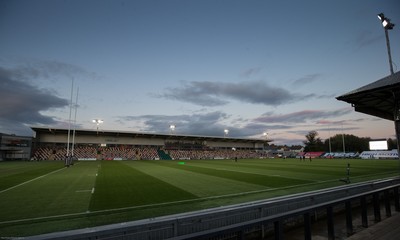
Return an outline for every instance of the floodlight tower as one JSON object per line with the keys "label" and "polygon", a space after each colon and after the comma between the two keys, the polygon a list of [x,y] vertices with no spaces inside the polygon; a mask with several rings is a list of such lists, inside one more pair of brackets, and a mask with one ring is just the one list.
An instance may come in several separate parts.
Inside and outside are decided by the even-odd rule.
{"label": "floodlight tower", "polygon": [[332,153],[331,142],[331,129],[329,126],[329,151],[330,155],[328,156],[332,157]]}
{"label": "floodlight tower", "polygon": [[267,141],[268,139],[268,133],[267,132],[263,132],[263,136]]}
{"label": "floodlight tower", "polygon": [[227,134],[228,136],[229,130],[228,129],[224,129],[224,136],[226,139]]}
{"label": "floodlight tower", "polygon": [[[266,144],[268,144],[268,133],[267,132],[263,132],[263,136],[265,139]],[[264,149],[265,151],[265,143],[263,147]]]}
{"label": "floodlight tower", "polygon": [[104,121],[100,119],[93,119],[92,122],[95,123],[96,123],[97,127],[97,135],[98,133],[99,125],[103,123]]}
{"label": "floodlight tower", "polygon": [[389,62],[390,70],[392,76],[394,74],[392,61],[391,54],[389,37],[388,30],[392,30],[395,25],[396,24],[391,23],[389,18],[386,18],[383,13],[381,13],[377,15],[379,20],[380,20],[385,31],[386,42],[387,46]]}
{"label": "floodlight tower", "polygon": [[343,149],[343,154],[345,155],[346,152],[345,147],[345,139],[343,127],[343,122],[342,124],[342,135]]}
{"label": "floodlight tower", "polygon": [[173,135],[176,127],[176,125],[172,124],[170,126],[170,134]]}
{"label": "floodlight tower", "polygon": [[72,79],[71,88],[71,95],[69,107],[70,109],[69,113],[68,126],[68,130],[67,135],[68,133],[67,140],[67,152],[65,160],[65,166],[69,167],[71,157],[70,150],[70,141],[71,123],[71,117],[73,102],[72,104],[73,93],[74,79]]}

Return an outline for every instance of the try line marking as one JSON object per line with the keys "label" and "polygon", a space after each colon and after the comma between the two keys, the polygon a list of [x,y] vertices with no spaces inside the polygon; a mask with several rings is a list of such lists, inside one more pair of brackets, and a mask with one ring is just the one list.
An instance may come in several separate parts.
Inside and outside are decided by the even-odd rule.
{"label": "try line marking", "polygon": [[1,192],[0,190],[0,194],[13,189],[21,186],[31,182],[45,177],[49,175],[60,171],[65,169],[65,167],[60,169],[59,169],[46,174],[35,178],[21,183],[17,185],[11,187],[3,190]]}

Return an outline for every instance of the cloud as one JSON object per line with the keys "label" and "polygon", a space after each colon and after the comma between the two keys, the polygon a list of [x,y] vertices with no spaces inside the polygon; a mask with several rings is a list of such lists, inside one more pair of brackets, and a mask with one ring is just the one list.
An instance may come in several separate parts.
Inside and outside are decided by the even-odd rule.
{"label": "cloud", "polygon": [[217,90],[213,88],[214,83],[210,82],[193,82],[189,83],[183,82],[183,86],[175,88],[167,88],[165,93],[159,96],[168,99],[181,101],[188,102],[198,105],[203,106],[218,106],[227,104],[228,102],[224,100],[217,98],[218,94]]}
{"label": "cloud", "polygon": [[252,122],[245,125],[244,128],[249,129],[247,130],[252,130],[253,134],[248,133],[250,134],[249,135],[261,134],[267,131],[276,130],[285,130],[293,128],[294,127],[290,125],[280,124],[271,124],[255,123]]}
{"label": "cloud", "polygon": [[8,69],[0,67],[0,94],[1,98],[0,105],[0,131],[7,133],[7,132],[17,134],[29,134],[30,131],[27,125],[36,125],[43,124],[47,125],[56,123],[56,120],[52,117],[46,116],[41,113],[43,111],[47,111],[56,108],[62,108],[68,105],[68,101],[64,99],[57,97],[53,93],[46,89],[41,89],[23,80],[33,77],[37,77],[39,73],[34,69],[25,68],[27,69]]}
{"label": "cloud", "polygon": [[[170,132],[169,126],[172,124],[176,125],[175,134],[180,135],[193,135],[223,137],[225,128],[229,130],[228,136],[234,138],[252,138],[260,139],[264,138],[263,132],[273,133],[268,137],[275,144],[302,144],[304,137],[311,129],[319,131],[327,131],[324,120],[342,116],[352,112],[352,108],[345,108],[335,110],[308,110],[285,114],[276,114],[269,112],[253,119],[249,119],[237,118],[221,111],[208,112],[204,109],[200,112],[191,114],[175,115],[152,115],[130,116],[122,116],[118,117],[118,121],[127,125],[144,126],[139,131],[169,134]],[[346,126],[344,130],[353,130],[357,128],[351,126]],[[290,134],[290,137],[285,137],[286,134]],[[337,126],[339,121],[335,121]]]}
{"label": "cloud", "polygon": [[318,80],[321,76],[321,74],[310,74],[303,77],[296,79],[292,84],[295,86],[300,86],[304,85],[309,84]]}
{"label": "cloud", "polygon": [[229,117],[227,114],[220,111],[214,111],[216,112],[202,113],[198,113],[190,115],[174,115],[170,116],[164,115],[152,115],[130,116],[122,116],[118,117],[119,121],[132,121],[139,122],[144,126],[141,131],[153,132],[162,133],[169,133],[170,130],[169,127],[173,123],[176,127],[175,134],[202,135],[219,136],[223,133],[223,129],[227,128],[221,123]]}
{"label": "cloud", "polygon": [[[246,120],[240,119],[236,119],[229,115],[221,111],[199,113],[179,115],[152,115],[130,116],[119,116],[117,121],[124,124],[128,125],[128,122],[135,122],[134,126],[143,126],[139,131],[161,133],[168,134],[170,131],[169,127],[171,124],[176,125],[175,134],[186,135],[222,136],[224,129],[229,129],[229,137],[248,138],[258,138],[262,137],[263,132],[277,130],[288,132],[297,127],[292,123],[303,123],[309,120],[314,120],[320,123],[320,119],[331,117],[337,117],[352,112],[352,108],[348,108],[331,111],[306,110],[287,114],[275,115],[271,112],[264,114],[258,118]],[[296,133],[294,130],[292,133]]]}
{"label": "cloud", "polygon": [[359,118],[355,119],[340,120],[332,121],[334,120],[329,120],[323,119],[325,120],[320,120],[316,121],[316,124],[327,125],[335,125],[339,126],[346,125],[352,125],[356,124],[357,125],[361,122],[370,121],[374,121],[373,119],[369,118]]}
{"label": "cloud", "polygon": [[12,59],[18,63],[13,65],[17,66],[13,69],[14,73],[20,77],[38,78],[42,78],[51,79],[55,76],[61,76],[66,77],[70,79],[75,77],[79,77],[79,79],[97,79],[101,78],[96,74],[88,71],[76,65],[71,64],[63,62],[52,60],[42,60],[21,58]]}
{"label": "cloud", "polygon": [[247,78],[249,78],[253,76],[254,75],[258,74],[262,69],[261,67],[253,67],[255,68],[250,68],[241,73],[241,75]]}
{"label": "cloud", "polygon": [[273,113],[271,112],[266,113],[259,117],[253,120],[256,122],[271,123],[303,123],[308,120],[312,120],[328,118],[341,116],[352,112],[352,108],[345,108],[331,111],[317,110],[306,110],[285,114],[273,115]]}
{"label": "cloud", "polygon": [[169,126],[172,124],[176,126],[175,134],[182,135],[190,135],[213,136],[222,137],[224,134],[224,129],[229,129],[229,137],[238,138],[258,138],[262,136],[263,132],[273,130],[287,130],[294,127],[290,125],[278,124],[269,125],[261,123],[250,122],[242,119],[235,119],[231,116],[221,111],[215,111],[213,112],[209,112],[180,115],[152,115],[130,116],[121,116],[117,118],[119,123],[129,125],[133,124],[128,122],[135,122],[134,126],[144,126],[139,131],[169,134],[170,132]]}
{"label": "cloud", "polygon": [[305,95],[292,93],[283,88],[271,86],[265,82],[261,81],[255,81],[239,83],[228,83],[204,81],[203,82],[197,81],[191,82],[182,82],[183,86],[174,88],[167,88],[165,93],[158,95],[158,97],[187,102],[197,105],[204,106],[220,106],[228,103],[227,99],[231,99],[246,103],[261,104],[272,106],[276,106],[306,99],[313,98],[318,96],[314,94]]}
{"label": "cloud", "polygon": [[372,45],[377,42],[381,41],[382,37],[382,35],[372,35],[372,32],[368,30],[366,30],[359,32],[356,36],[355,43],[358,48],[368,47],[368,46]]}

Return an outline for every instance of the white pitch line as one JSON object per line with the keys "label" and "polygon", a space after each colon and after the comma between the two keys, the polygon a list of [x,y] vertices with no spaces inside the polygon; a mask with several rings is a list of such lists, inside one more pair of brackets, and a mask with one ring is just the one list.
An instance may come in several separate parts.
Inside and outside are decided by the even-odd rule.
{"label": "white pitch line", "polygon": [[60,169],[59,169],[46,174],[35,178],[19,184],[3,190],[1,192],[0,190],[0,194],[13,189],[26,184],[36,180],[40,179],[49,175],[60,171],[65,169],[65,167]]}
{"label": "white pitch line", "polygon": [[93,190],[78,190],[74,192],[80,193],[83,192],[91,192]]}
{"label": "white pitch line", "polygon": [[[280,177],[288,179],[303,180],[311,181],[314,182],[314,180],[312,180],[301,178],[286,177],[281,175],[275,175],[259,173],[255,172],[239,171],[238,171],[234,169],[218,168],[213,168],[216,170],[226,171],[233,172],[249,174],[259,175],[263,176],[272,177]],[[208,167],[198,166],[194,166],[194,167],[198,167],[202,168],[211,169]]]}
{"label": "white pitch line", "polygon": [[191,199],[176,201],[161,203],[143,205],[127,207],[122,208],[110,209],[94,211],[89,211],[78,213],[74,213],[50,216],[33,218],[14,220],[0,222],[0,224],[6,224],[23,222],[30,221],[52,219],[58,219],[66,217],[75,216],[86,216],[91,214],[95,214],[113,212],[125,210],[131,210],[159,206],[168,205],[201,201],[212,199],[216,199],[221,198],[237,196],[251,194],[255,194],[259,193],[272,191],[277,190],[283,190],[296,187],[311,185],[315,185],[320,183],[337,181],[337,178],[332,180],[328,180],[314,183],[303,184],[285,187],[281,188],[272,188],[260,190],[246,192],[229,194],[216,196],[205,197],[201,198]]}

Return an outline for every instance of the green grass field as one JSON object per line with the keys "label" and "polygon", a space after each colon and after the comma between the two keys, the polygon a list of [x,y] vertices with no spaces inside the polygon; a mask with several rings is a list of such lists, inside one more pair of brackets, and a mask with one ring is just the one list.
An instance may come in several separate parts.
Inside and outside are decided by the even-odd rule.
{"label": "green grass field", "polygon": [[399,162],[395,160],[364,160],[316,159],[311,162],[307,160],[303,162],[296,159],[247,159],[236,162],[229,160],[152,161],[103,161],[77,162],[73,167],[65,168],[62,162],[0,162],[0,237],[11,237],[31,235],[87,227],[159,216],[263,199],[289,194],[343,185],[339,179],[346,177],[347,162],[351,165],[350,178],[352,183],[384,178],[399,175]]}

